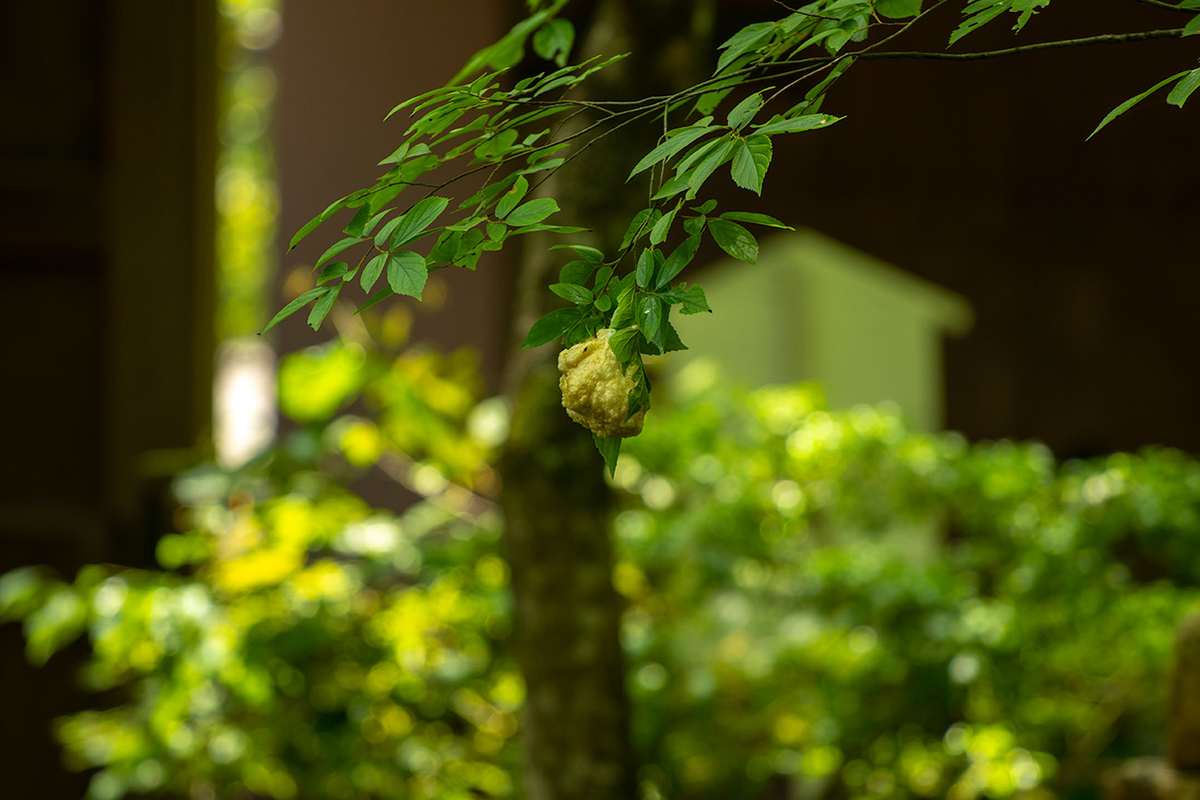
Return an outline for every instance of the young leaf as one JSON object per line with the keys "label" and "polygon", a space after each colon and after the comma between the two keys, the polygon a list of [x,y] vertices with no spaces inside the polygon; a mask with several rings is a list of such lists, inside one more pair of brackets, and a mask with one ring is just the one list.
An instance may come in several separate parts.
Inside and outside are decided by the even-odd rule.
{"label": "young leaf", "polygon": [[310,290],[295,298],[276,314],[263,330],[262,333],[267,332],[281,321],[307,304],[312,302],[322,295],[328,290],[324,287],[319,287]]}
{"label": "young leaf", "polygon": [[425,258],[411,251],[400,251],[389,255],[387,263],[387,275],[389,286],[395,293],[409,296],[420,299],[428,274]]}
{"label": "young leaf", "polygon": [[534,36],[533,45],[535,53],[543,59],[553,61],[560,67],[564,66],[574,43],[575,35],[574,27],[570,21],[563,19],[553,19],[541,27]]}
{"label": "young leaf", "polygon": [[540,222],[559,210],[559,206],[553,198],[546,197],[534,199],[523,204],[514,209],[506,218],[506,222],[512,227],[522,227],[535,224]]}
{"label": "young leaf", "polygon": [[757,194],[761,194],[763,181],[772,157],[772,147],[770,137],[760,134],[754,134],[737,144],[731,166],[731,176],[736,184]]}
{"label": "young leaf", "polygon": [[596,447],[602,457],[611,477],[615,475],[615,469],[618,461],[622,440],[616,437],[604,438],[593,434],[593,439]]}
{"label": "young leaf", "polygon": [[307,322],[307,324],[315,330],[319,329],[320,325],[331,309],[341,289],[341,284],[328,288],[325,293],[316,303],[310,312]]}
{"label": "young leaf", "polygon": [[1096,128],[1087,138],[1089,140],[1108,124],[1156,91],[1167,84],[1177,80],[1189,74],[1188,70],[1172,76],[1157,83],[1145,91],[1122,103],[1107,115]]}
{"label": "young leaf", "polygon": [[679,152],[692,143],[714,129],[707,126],[701,127],[693,126],[682,131],[656,147],[639,161],[627,177],[627,181],[646,169],[668,159]]}
{"label": "young leaf", "polygon": [[[1168,103],[1182,108],[1187,99],[1200,85],[1200,67],[1190,72],[1173,87],[1167,98]],[[1197,16],[1194,21],[1200,21],[1200,16]]]}
{"label": "young leaf", "polygon": [[517,205],[524,197],[528,190],[529,185],[527,179],[523,176],[519,176],[514,185],[500,200],[497,204],[496,209],[496,217],[503,220]]}
{"label": "young leaf", "polygon": [[347,196],[336,201],[302,227],[291,239],[289,243],[288,250],[292,249],[313,230],[338,211],[345,207],[351,200],[353,196]]}
{"label": "young leaf", "polygon": [[693,259],[701,241],[701,236],[697,234],[686,239],[676,247],[660,269],[655,288],[657,290],[667,286]]}
{"label": "young leaf", "polygon": [[[418,202],[407,212],[395,221],[399,223],[391,233],[390,242],[390,248],[396,248],[403,247],[419,237],[437,218],[444,210],[448,204],[449,199],[435,196],[426,198]],[[379,244],[379,236],[375,242]]]}
{"label": "young leaf", "polygon": [[761,91],[750,95],[737,104],[729,113],[726,121],[731,129],[739,130],[751,121],[761,108],[763,104],[763,97]]}
{"label": "young leaf", "polygon": [[720,219],[761,225],[788,230],[794,230],[794,228],[783,223],[777,219],[768,215],[754,212],[725,212],[720,215]]}
{"label": "young leaf", "polygon": [[331,246],[323,253],[314,266],[315,269],[321,266],[329,259],[361,241],[356,235],[342,240]]}
{"label": "young leaf", "polygon": [[656,222],[651,230],[650,237],[650,241],[652,245],[657,245],[662,243],[667,238],[669,231],[680,205],[677,203],[675,207],[665,214]]}
{"label": "young leaf", "polygon": [[387,254],[381,253],[370,260],[364,269],[360,279],[361,285],[364,291],[370,292],[376,282],[382,273],[388,258]]}
{"label": "young leaf", "polygon": [[770,135],[782,133],[794,133],[821,127],[837,122],[843,118],[820,114],[813,114],[788,119],[778,115],[759,127],[754,131],[758,134]]}
{"label": "young leaf", "polygon": [[574,307],[553,310],[533,324],[521,348],[526,349],[540,346],[550,342],[564,334],[582,319],[582,313]]}
{"label": "young leaf", "polygon": [[593,295],[591,291],[585,287],[572,283],[556,283],[549,286],[550,291],[562,298],[570,302],[578,305],[585,304],[590,304],[593,300]]}
{"label": "young leaf", "polygon": [[757,242],[747,229],[737,223],[722,219],[714,219],[709,221],[708,226],[709,231],[718,245],[726,252],[733,257],[751,264],[755,264],[758,253],[758,247]]}
{"label": "young leaf", "polygon": [[893,19],[900,19],[915,16],[920,13],[921,5],[921,0],[875,0],[874,8],[880,15]]}

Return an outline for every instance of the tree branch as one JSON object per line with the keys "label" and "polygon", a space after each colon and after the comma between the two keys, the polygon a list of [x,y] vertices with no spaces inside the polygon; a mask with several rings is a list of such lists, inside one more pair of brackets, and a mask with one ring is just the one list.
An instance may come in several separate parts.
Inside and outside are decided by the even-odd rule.
{"label": "tree branch", "polygon": [[898,59],[922,59],[963,61],[988,59],[1029,53],[1038,51],[1105,44],[1114,44],[1168,38],[1182,37],[1185,29],[1177,28],[1120,34],[1111,34],[1017,46],[998,50],[966,53],[947,53],[912,51],[878,52],[867,52],[855,57],[860,60],[893,58]]}
{"label": "tree branch", "polygon": [[1194,15],[1199,12],[1194,9],[1190,9],[1182,8],[1176,5],[1158,0],[1136,0],[1137,2],[1163,9]]}

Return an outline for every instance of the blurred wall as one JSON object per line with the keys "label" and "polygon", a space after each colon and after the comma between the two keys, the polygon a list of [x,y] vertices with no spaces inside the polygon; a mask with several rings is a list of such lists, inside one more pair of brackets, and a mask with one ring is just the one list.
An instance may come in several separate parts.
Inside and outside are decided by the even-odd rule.
{"label": "blurred wall", "polygon": [[[8,341],[0,415],[6,422],[0,483],[0,572],[25,564],[49,564],[69,578],[82,563],[107,561],[146,566],[156,538],[170,523],[164,490],[168,473],[196,458],[210,420],[211,330],[214,6],[203,0],[43,0],[7,4],[0,32],[0,95],[6,119],[0,129],[0,260]],[[49,730],[51,717],[81,705],[73,686],[78,647],[36,671],[24,664],[20,631],[12,625],[0,628],[0,796],[14,800],[81,797],[85,781],[63,769]]]}

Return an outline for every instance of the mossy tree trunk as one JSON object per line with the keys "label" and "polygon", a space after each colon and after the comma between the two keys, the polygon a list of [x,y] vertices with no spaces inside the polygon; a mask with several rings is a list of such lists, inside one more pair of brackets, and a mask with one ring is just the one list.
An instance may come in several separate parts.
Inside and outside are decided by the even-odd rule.
{"label": "mossy tree trunk", "polygon": [[[630,714],[619,634],[621,603],[611,583],[613,556],[610,537],[613,498],[589,432],[569,420],[561,404],[552,352],[514,357],[508,380],[515,406],[512,432],[501,463],[507,556],[511,565],[515,610],[514,650],[528,689],[524,717],[526,797],[530,800],[630,800],[637,796],[636,765],[630,738]],[[577,25],[586,35],[583,54],[633,52],[590,96],[594,99],[626,99],[675,89],[696,78],[697,53],[709,50],[711,3],[680,0],[600,0]],[[563,223],[587,225],[595,231],[592,244],[612,255],[629,219],[645,204],[645,186],[633,190],[624,183],[630,153],[652,148],[657,131],[646,130],[611,136],[576,159],[554,187]],[[560,264],[543,241],[526,252],[518,293],[517,330],[524,332],[554,298],[545,289]]]}

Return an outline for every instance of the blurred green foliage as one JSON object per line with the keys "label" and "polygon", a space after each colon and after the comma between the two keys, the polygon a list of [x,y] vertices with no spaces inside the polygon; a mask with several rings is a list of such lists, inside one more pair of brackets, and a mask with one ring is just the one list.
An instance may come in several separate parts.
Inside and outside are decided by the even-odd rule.
{"label": "blurred green foliage", "polygon": [[[1173,628],[1197,600],[1200,462],[1164,448],[1060,465],[1037,443],[969,443],[955,434],[915,435],[885,406],[830,412],[812,386],[732,390],[697,363],[677,383],[677,397],[627,447],[613,479],[620,491],[614,583],[629,603],[623,628],[645,798],[754,798],[785,790],[801,798],[1079,798],[1095,796],[1098,772],[1114,759],[1159,749]],[[502,402],[478,402],[472,360],[411,349],[389,358],[367,346],[343,341],[289,356],[280,369],[280,402],[297,427],[275,450],[234,472],[204,466],[177,479],[181,531],[159,542],[160,572],[89,566],[69,584],[31,567],[0,578],[0,617],[24,621],[30,659],[39,663],[82,634],[93,648],[83,679],[110,703],[59,722],[70,766],[96,768],[89,796],[96,800],[146,793],[195,798],[458,798],[520,795],[516,740],[524,688],[504,647],[511,622],[490,458],[506,427]],[[350,486],[384,474],[416,501],[399,513],[370,507]]]}

